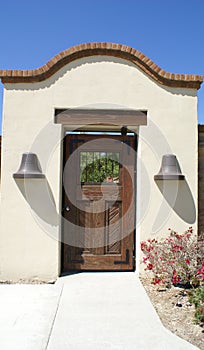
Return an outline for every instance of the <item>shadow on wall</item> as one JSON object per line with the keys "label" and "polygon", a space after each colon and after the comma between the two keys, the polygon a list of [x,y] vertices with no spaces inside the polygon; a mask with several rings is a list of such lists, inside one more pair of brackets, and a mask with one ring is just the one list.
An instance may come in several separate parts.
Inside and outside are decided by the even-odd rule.
{"label": "shadow on wall", "polygon": [[181,219],[185,221],[186,223],[191,224],[195,223],[196,217],[196,210],[194,200],[190,189],[186,180],[178,181],[180,180],[155,180],[156,183],[160,191],[165,199],[169,205]]}
{"label": "shadow on wall", "polygon": [[59,222],[59,216],[57,212],[54,198],[50,187],[48,182],[45,178],[39,179],[30,179],[14,179],[20,191],[24,197],[31,208],[38,217],[48,224],[52,226],[58,226]]}

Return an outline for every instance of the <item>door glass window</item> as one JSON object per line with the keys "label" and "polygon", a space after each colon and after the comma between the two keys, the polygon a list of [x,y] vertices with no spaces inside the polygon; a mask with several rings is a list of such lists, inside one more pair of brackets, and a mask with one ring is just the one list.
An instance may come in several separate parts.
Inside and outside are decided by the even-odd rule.
{"label": "door glass window", "polygon": [[117,183],[119,182],[120,168],[119,157],[120,159],[120,152],[102,152],[90,151],[88,152],[80,152],[80,183],[100,183],[104,182],[109,183],[113,183],[111,182]]}

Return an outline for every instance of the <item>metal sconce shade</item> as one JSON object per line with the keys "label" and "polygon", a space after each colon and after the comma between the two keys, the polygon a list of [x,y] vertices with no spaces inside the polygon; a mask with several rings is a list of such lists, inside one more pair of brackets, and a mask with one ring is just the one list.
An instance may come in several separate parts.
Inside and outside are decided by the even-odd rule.
{"label": "metal sconce shade", "polygon": [[158,174],[154,176],[154,179],[157,180],[184,180],[185,176],[183,175],[182,175],[180,167],[177,159],[175,155],[171,154],[167,154],[162,157],[162,164]]}
{"label": "metal sconce shade", "polygon": [[39,167],[38,162],[37,155],[33,153],[24,153],[22,156],[21,164],[19,169],[16,174],[15,172],[13,175],[14,178],[44,178],[45,176],[41,171]]}

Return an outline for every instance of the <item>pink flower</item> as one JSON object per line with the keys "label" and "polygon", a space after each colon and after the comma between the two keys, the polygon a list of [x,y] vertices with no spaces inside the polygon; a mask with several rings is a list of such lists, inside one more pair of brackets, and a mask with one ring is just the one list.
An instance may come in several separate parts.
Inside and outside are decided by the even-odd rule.
{"label": "pink flower", "polygon": [[180,282],[181,280],[182,279],[178,276],[174,275],[172,278],[172,283],[175,284]]}
{"label": "pink flower", "polygon": [[175,244],[173,248],[173,252],[177,252],[183,250],[183,247],[179,245],[177,245]]}
{"label": "pink flower", "polygon": [[201,278],[204,279],[204,262],[202,262],[202,266],[199,270],[198,268],[197,274],[199,275],[202,275]]}
{"label": "pink flower", "polygon": [[176,270],[173,270],[172,283],[175,284],[180,282],[181,280],[180,276],[177,276],[177,274]]}
{"label": "pink flower", "polygon": [[146,247],[146,244],[143,240],[141,243],[141,249],[143,252]]}

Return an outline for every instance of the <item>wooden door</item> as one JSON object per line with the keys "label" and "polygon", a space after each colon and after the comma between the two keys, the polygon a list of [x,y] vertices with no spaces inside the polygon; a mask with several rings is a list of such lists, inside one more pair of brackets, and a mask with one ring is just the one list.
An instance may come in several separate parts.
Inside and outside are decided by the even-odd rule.
{"label": "wooden door", "polygon": [[134,270],[134,234],[135,212],[135,191],[134,186],[135,178],[134,174],[135,166],[135,136],[106,135],[70,134],[65,137],[64,146],[63,194],[62,253],[62,267],[63,271],[74,270]]}

